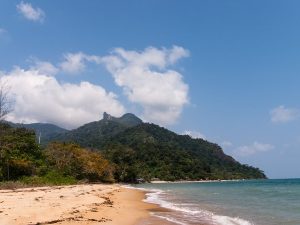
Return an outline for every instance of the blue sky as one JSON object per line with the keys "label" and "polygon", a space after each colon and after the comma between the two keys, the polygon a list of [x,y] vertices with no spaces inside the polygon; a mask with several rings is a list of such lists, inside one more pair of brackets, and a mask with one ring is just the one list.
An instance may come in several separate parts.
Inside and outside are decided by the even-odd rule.
{"label": "blue sky", "polygon": [[15,110],[8,119],[19,122],[51,122],[64,127],[73,128],[83,123],[102,118],[101,114],[105,111],[117,116],[125,112],[133,112],[147,121],[158,123],[178,133],[186,133],[196,137],[202,137],[220,144],[226,152],[242,162],[259,167],[271,178],[300,177],[300,167],[298,161],[300,157],[300,63],[300,26],[299,1],[255,1],[223,1],[219,0],[201,1],[112,1],[81,1],[77,0],[69,1],[23,1],[1,0],[0,8],[0,76],[9,82],[16,102]]}

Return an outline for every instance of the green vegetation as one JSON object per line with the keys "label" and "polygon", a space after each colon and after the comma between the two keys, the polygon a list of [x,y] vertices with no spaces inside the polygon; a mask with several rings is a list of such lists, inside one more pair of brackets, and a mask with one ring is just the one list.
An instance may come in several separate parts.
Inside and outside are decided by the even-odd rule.
{"label": "green vegetation", "polygon": [[10,181],[18,181],[15,186],[29,185],[39,186],[44,185],[74,184],[78,181],[101,182],[113,182],[113,168],[108,160],[104,159],[99,152],[92,152],[73,144],[53,143],[49,144],[46,148],[42,149],[36,143],[35,133],[31,130],[23,128],[16,128],[4,123],[0,123],[0,182],[9,182],[7,186],[14,186]]}
{"label": "green vegetation", "polygon": [[18,179],[23,176],[34,175],[39,172],[38,169],[42,163],[42,153],[36,143],[35,136],[35,132],[31,131],[24,128],[13,128],[6,124],[0,123],[0,180],[14,180]]}
{"label": "green vegetation", "polygon": [[[37,145],[35,134],[32,130],[6,124],[0,124],[0,181],[18,181],[25,185],[64,184],[72,184],[79,181],[94,182],[135,182],[140,179],[147,181],[155,179],[174,181],[179,180],[222,179],[262,179],[266,177],[262,171],[257,168],[241,164],[223,152],[220,146],[201,139],[194,139],[186,135],[179,135],[154,124],[144,123],[132,114],[126,114],[120,118],[116,118],[104,113],[104,119],[97,122],[90,123],[71,131],[62,130],[54,126],[47,125],[48,131],[43,124],[44,133],[50,135],[45,137],[43,145]],[[40,129],[40,125],[35,125],[31,127]]]}
{"label": "green vegetation", "polygon": [[104,159],[99,152],[94,152],[84,149],[79,146],[74,144],[58,143],[52,143],[47,146],[44,152],[47,160],[47,163],[50,169],[58,171],[61,174],[65,176],[72,176],[79,180],[87,179],[88,181],[92,181],[113,182],[113,168],[108,160]]}
{"label": "green vegetation", "polygon": [[112,137],[121,132],[129,128],[137,125],[142,124],[142,120],[132,114],[128,113],[119,118],[113,117],[106,113],[103,114],[103,120],[92,122],[84,125],[74,130],[67,132],[63,132],[56,135],[50,137],[46,135],[42,139],[42,144],[46,144],[52,140],[64,142],[68,142],[72,143],[74,142],[82,146],[87,147],[91,149],[98,149],[108,140]]}
{"label": "green vegetation", "polygon": [[22,177],[19,181],[24,184],[30,186],[35,186],[54,185],[65,185],[76,184],[77,182],[77,180],[72,176],[67,176],[61,173],[54,170],[55,171],[50,171],[45,174],[42,176],[30,176]]}
{"label": "green vegetation", "polygon": [[168,130],[153,124],[144,123],[120,133],[109,140],[102,148],[105,149],[104,154],[108,159],[117,165],[115,176],[116,180],[129,182],[137,178],[141,178],[148,180],[155,178],[162,180],[189,180],[212,179],[242,179],[265,178],[263,172],[256,168],[240,164],[231,157],[224,154],[221,148],[217,145],[201,139],[193,139],[186,135],[178,135]]}
{"label": "green vegetation", "polygon": [[59,127],[55,125],[46,123],[39,123],[25,124],[15,123],[6,122],[13,127],[19,128],[23,128],[22,127],[27,129],[34,130],[36,134],[37,139],[38,143],[40,140],[42,143],[46,143],[53,139],[55,137],[62,134],[67,132],[67,130]]}

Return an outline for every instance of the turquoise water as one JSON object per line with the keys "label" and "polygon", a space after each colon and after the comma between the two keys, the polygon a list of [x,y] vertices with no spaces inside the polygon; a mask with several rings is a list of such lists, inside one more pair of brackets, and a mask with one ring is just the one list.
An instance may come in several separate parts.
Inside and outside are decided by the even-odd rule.
{"label": "turquoise water", "polygon": [[247,225],[251,224],[258,225],[300,225],[300,179],[273,179],[268,180],[232,181],[197,183],[179,183],[149,184],[137,185],[136,187],[152,191],[147,194],[146,201],[159,204],[164,207],[175,210],[170,212],[161,212],[155,213],[156,216],[181,224],[194,224]]}

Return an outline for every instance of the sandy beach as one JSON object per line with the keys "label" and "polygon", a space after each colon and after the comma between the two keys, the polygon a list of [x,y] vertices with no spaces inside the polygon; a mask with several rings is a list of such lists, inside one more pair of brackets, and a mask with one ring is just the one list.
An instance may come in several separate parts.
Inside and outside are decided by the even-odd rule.
{"label": "sandy beach", "polygon": [[11,190],[0,190],[0,225],[38,225],[55,224],[68,225],[75,224],[82,225],[105,224],[109,225],[158,224],[170,224],[165,221],[161,221],[157,218],[150,216],[151,211],[159,210],[158,206],[141,201],[145,198],[145,193],[137,190],[129,189],[116,185],[89,184],[87,185],[59,186],[53,187],[47,187],[31,188]]}

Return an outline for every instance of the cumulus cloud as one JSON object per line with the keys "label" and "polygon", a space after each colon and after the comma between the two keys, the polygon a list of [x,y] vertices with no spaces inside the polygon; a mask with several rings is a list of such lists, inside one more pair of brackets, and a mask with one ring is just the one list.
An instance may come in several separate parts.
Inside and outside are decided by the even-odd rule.
{"label": "cumulus cloud", "polygon": [[37,7],[35,9],[30,3],[26,3],[22,1],[16,6],[19,13],[25,17],[26,19],[37,22],[43,22],[45,18],[45,14],[43,10]]}
{"label": "cumulus cloud", "polygon": [[187,130],[183,132],[182,135],[187,135],[191,137],[192,138],[200,138],[205,140],[207,139],[206,136],[201,133],[196,131],[191,131]]}
{"label": "cumulus cloud", "polygon": [[64,60],[60,65],[61,68],[64,72],[74,74],[82,72],[85,68],[85,59],[86,55],[80,52],[78,53],[68,53],[64,55]]}
{"label": "cumulus cloud", "polygon": [[14,122],[22,122],[26,123],[35,122],[47,122],[57,124],[69,128],[73,128],[88,122],[98,120],[101,118],[103,112],[106,111],[113,115],[118,116],[122,115],[125,111],[125,110],[121,103],[117,100],[117,96],[113,93],[106,91],[103,87],[92,84],[88,82],[81,82],[80,84],[64,83],[59,83],[55,77],[47,74],[41,70],[32,68],[28,70],[24,70],[19,68],[16,68],[8,73],[0,73],[2,79],[5,79],[11,87],[11,93],[13,94],[15,102],[15,110],[9,115],[7,119]]}
{"label": "cumulus cloud", "polygon": [[271,121],[275,123],[284,123],[292,121],[298,119],[300,116],[300,111],[299,109],[287,108],[284,106],[282,105],[278,107],[273,109],[270,111]]}
{"label": "cumulus cloud", "polygon": [[89,62],[93,62],[99,64],[100,64],[102,60],[100,56],[91,55],[85,54],[81,52],[77,52],[79,53],[68,53],[64,55],[64,59],[62,63],[60,64],[60,68],[63,72],[71,74],[77,74],[84,71],[86,67],[86,63]]}
{"label": "cumulus cloud", "polygon": [[189,51],[188,51],[185,49],[179,46],[173,46],[173,48],[169,50],[166,51],[170,54],[167,54],[168,59],[167,57],[167,59],[170,64],[173,64],[177,62],[180,58],[187,57],[190,55]]}
{"label": "cumulus cloud", "polygon": [[246,145],[238,147],[235,151],[235,155],[236,154],[240,156],[249,156],[257,153],[270,151],[271,150],[275,147],[274,146],[270,144],[258,143],[260,142],[255,141],[254,143],[250,145]]}
{"label": "cumulus cloud", "polygon": [[123,88],[125,94],[131,102],[141,105],[143,109],[143,118],[146,120],[159,123],[164,125],[173,123],[177,120],[181,113],[184,105],[189,102],[188,95],[188,85],[184,83],[182,75],[178,72],[169,68],[169,67],[177,62],[180,58],[189,56],[189,52],[185,49],[175,45],[172,49],[159,49],[152,47],[146,48],[143,52],[133,51],[128,51],[122,48],[117,48],[109,55],[101,59],[101,62],[105,64],[107,69],[112,75],[117,85]]}
{"label": "cumulus cloud", "polygon": [[33,59],[33,65],[31,67],[32,70],[36,70],[41,74],[56,75],[59,71],[60,70],[51,63],[46,61],[41,61],[37,59]]}
{"label": "cumulus cloud", "polygon": [[[32,66],[27,70],[18,68],[8,73],[2,75],[9,79],[12,84],[13,89],[16,96],[16,110],[11,116],[10,120],[21,122],[32,122],[36,121],[56,123],[68,127],[75,127],[86,122],[99,119],[99,115],[104,111],[117,116],[126,111],[113,93],[107,93],[104,88],[85,82],[79,84],[59,83],[53,75],[60,73],[68,73],[73,74],[80,73],[84,71],[88,63],[94,63],[104,65],[111,74],[116,84],[123,89],[123,92],[129,101],[142,107],[143,111],[142,116],[144,120],[153,122],[165,125],[174,123],[180,115],[184,106],[189,103],[188,94],[188,86],[183,80],[183,76],[178,72],[171,68],[179,59],[189,56],[189,52],[185,49],[179,46],[175,46],[169,49],[164,48],[160,49],[150,47],[141,52],[135,51],[128,51],[121,48],[117,48],[110,54],[106,56],[89,55],[82,52],[64,54],[64,60],[56,66],[47,61],[43,61],[33,58],[31,60]],[[194,137],[204,138],[204,136],[199,134]]]}

